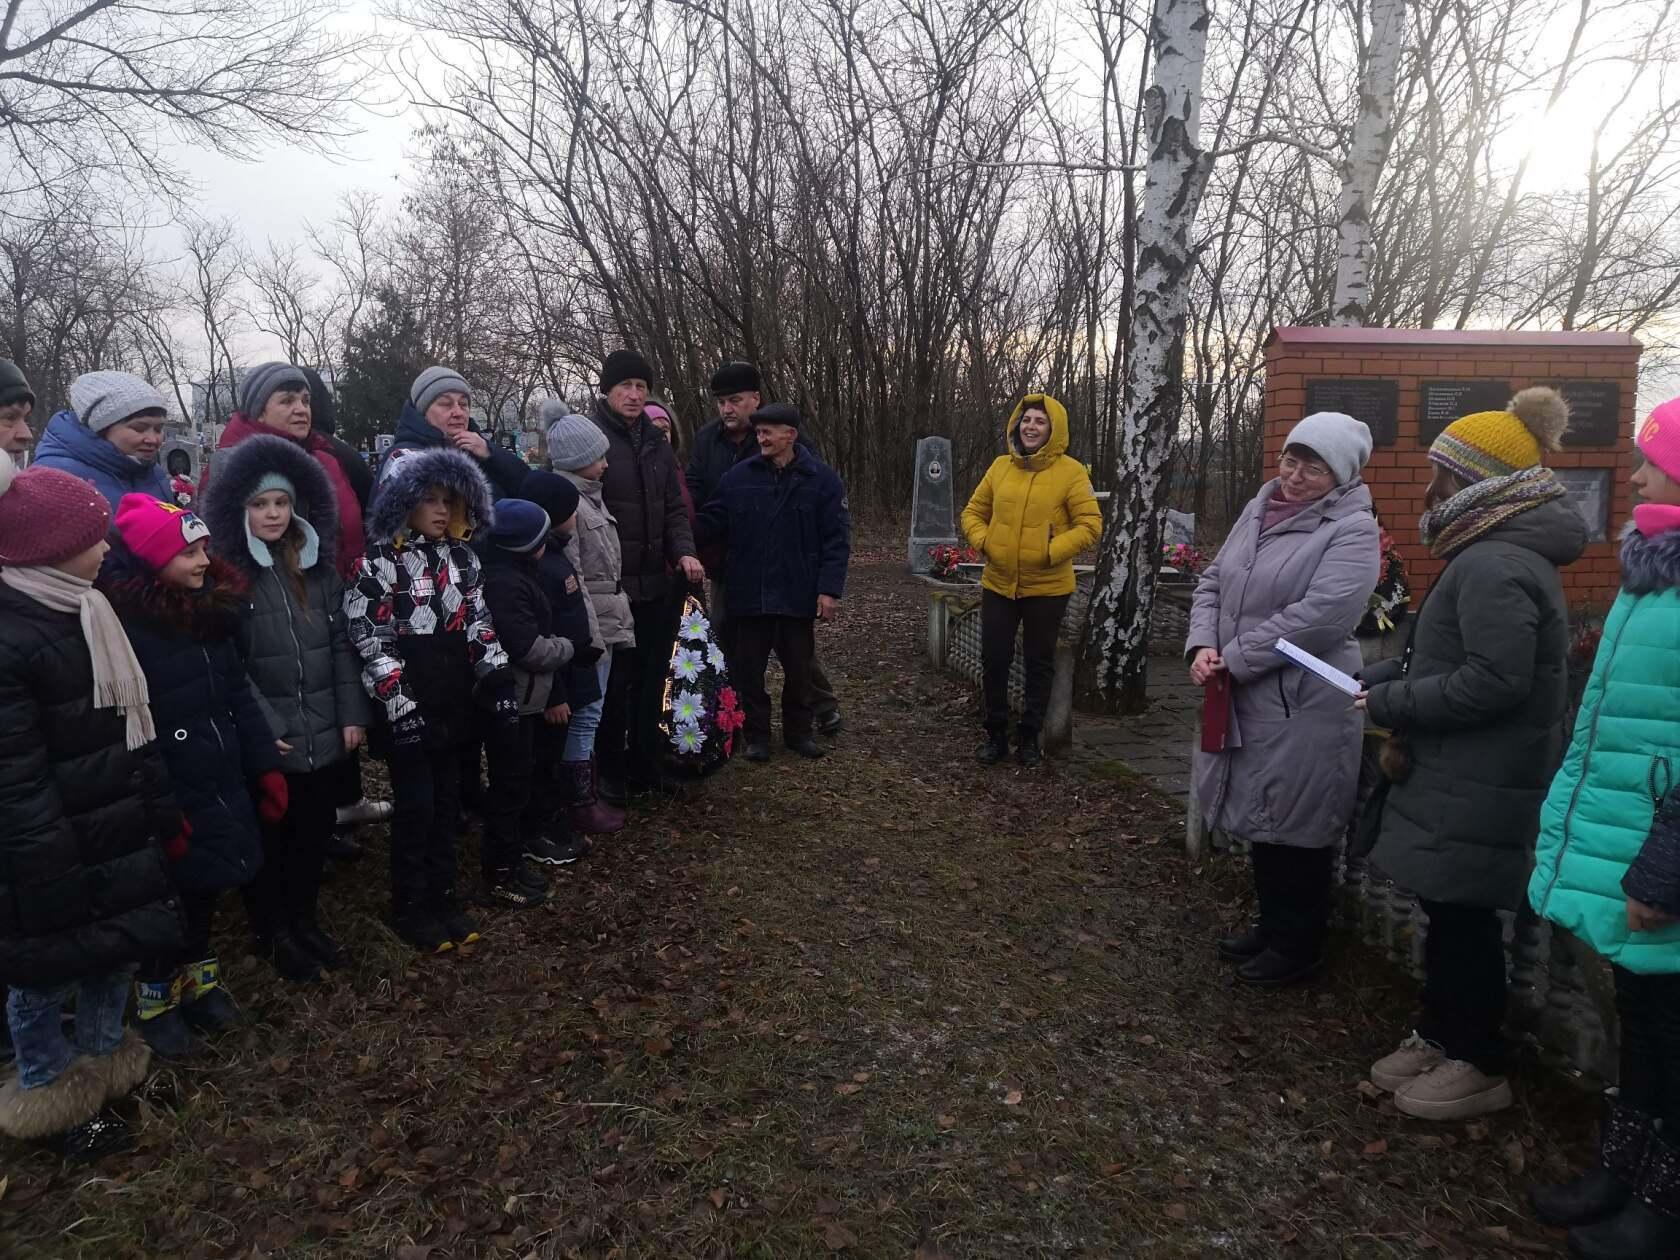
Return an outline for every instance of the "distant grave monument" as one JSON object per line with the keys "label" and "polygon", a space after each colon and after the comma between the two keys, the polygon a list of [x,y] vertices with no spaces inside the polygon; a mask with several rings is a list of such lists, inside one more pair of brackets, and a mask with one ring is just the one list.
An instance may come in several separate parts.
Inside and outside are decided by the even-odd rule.
{"label": "distant grave monument", "polygon": [[908,547],[909,566],[912,573],[925,574],[931,569],[930,552],[935,546],[958,544],[955,521],[952,448],[948,438],[933,436],[919,439],[916,448],[913,508]]}

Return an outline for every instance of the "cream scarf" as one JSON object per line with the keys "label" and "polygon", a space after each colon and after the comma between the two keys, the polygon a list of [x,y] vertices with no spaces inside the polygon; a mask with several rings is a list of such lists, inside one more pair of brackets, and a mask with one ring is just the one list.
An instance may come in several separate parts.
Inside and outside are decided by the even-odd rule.
{"label": "cream scarf", "polygon": [[0,568],[0,582],[52,610],[77,614],[90,651],[94,681],[95,708],[121,708],[126,718],[126,746],[133,751],[155,739],[146,678],[120,622],[106,597],[88,581],[47,565]]}

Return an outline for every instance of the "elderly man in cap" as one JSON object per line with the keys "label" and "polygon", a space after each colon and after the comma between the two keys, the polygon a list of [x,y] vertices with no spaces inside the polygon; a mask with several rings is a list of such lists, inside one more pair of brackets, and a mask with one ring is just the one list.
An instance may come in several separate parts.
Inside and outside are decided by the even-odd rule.
{"label": "elderly man in cap", "polygon": [[[712,377],[711,389],[720,417],[702,428],[696,435],[685,477],[695,507],[702,508],[715,492],[724,475],[733,467],[760,454],[750,416],[762,405],[762,382],[758,367],[742,360],[724,363]],[[709,610],[725,655],[732,661],[735,655],[734,622],[720,548],[715,555],[703,554],[709,573]],[[838,699],[820,664],[814,657],[811,672],[816,731],[832,737],[840,732],[842,721]],[[797,447],[821,463],[821,452],[807,434],[800,430],[796,438]]]}
{"label": "elderly man in cap", "polygon": [[729,469],[699,515],[700,538],[726,541],[725,578],[735,597],[735,655],[730,667],[743,701],[747,759],[760,762],[770,759],[771,709],[764,676],[772,651],[783,667],[782,720],[784,744],[809,759],[823,756],[827,749],[813,738],[814,710],[811,678],[815,619],[833,620],[842,597],[850,548],[850,521],[844,488],[837,474],[796,443],[802,419],[797,407],[774,403],[751,413],[759,454]]}

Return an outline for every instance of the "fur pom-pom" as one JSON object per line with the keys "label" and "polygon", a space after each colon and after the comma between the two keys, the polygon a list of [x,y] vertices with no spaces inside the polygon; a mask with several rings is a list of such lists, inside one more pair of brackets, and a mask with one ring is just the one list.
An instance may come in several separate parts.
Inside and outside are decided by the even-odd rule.
{"label": "fur pom-pom", "polygon": [[1535,438],[1543,450],[1555,451],[1560,449],[1562,437],[1568,426],[1569,412],[1567,401],[1554,389],[1544,386],[1534,386],[1518,392],[1508,406]]}
{"label": "fur pom-pom", "polygon": [[12,457],[4,451],[0,451],[0,495],[5,494],[10,487],[17,472],[16,464]]}

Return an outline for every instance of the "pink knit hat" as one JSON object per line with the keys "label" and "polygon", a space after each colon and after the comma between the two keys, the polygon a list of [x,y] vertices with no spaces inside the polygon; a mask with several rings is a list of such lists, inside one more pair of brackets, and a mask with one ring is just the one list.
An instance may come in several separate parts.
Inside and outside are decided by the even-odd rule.
{"label": "pink knit hat", "polygon": [[1672,480],[1680,483],[1680,397],[1663,403],[1655,408],[1637,434],[1636,443],[1642,454]]}
{"label": "pink knit hat", "polygon": [[142,563],[155,572],[161,571],[178,554],[194,543],[209,538],[209,530],[197,516],[183,508],[140,493],[131,493],[123,496],[118,505],[115,524],[118,533],[127,547]]}
{"label": "pink knit hat", "polygon": [[91,482],[59,470],[39,468],[18,472],[10,456],[0,451],[0,565],[17,567],[51,565],[82,553],[106,536],[110,518],[110,507]]}

